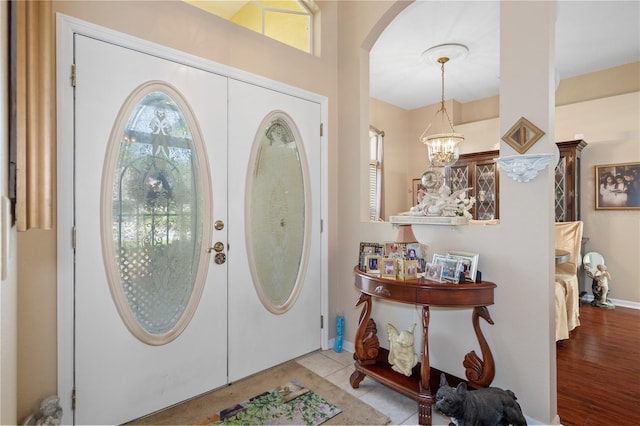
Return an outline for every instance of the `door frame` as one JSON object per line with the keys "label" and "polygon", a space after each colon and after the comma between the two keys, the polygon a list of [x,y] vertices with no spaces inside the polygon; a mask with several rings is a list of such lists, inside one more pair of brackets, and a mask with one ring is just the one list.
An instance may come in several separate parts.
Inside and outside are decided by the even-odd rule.
{"label": "door frame", "polygon": [[[323,224],[320,237],[321,287],[321,314],[328,322],[328,237],[327,226],[328,210],[327,206],[328,194],[328,98],[320,95],[173,49],[65,15],[56,13],[56,26],[57,147],[57,368],[58,394],[63,412],[63,424],[73,423],[72,394],[74,379],[74,278],[75,274],[73,240],[74,214],[74,169],[73,164],[74,124],[74,92],[70,82],[74,53],[73,38],[76,33],[186,65],[318,103],[321,107],[321,121],[325,130],[321,136],[321,176],[320,213]],[[320,331],[322,349],[328,349],[328,327],[324,326]]]}

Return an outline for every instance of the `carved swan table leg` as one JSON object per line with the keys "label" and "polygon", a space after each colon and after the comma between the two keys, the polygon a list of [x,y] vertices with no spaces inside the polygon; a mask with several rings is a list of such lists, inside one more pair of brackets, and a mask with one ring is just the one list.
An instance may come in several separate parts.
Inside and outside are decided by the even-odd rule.
{"label": "carved swan table leg", "polygon": [[[362,292],[356,304],[356,307],[364,303],[363,309],[360,315],[359,324],[355,338],[355,350],[354,357],[356,365],[365,364],[371,364],[375,363],[379,352],[379,341],[377,337],[377,328],[374,320],[370,318],[372,306],[372,301],[371,296]],[[356,369],[350,377],[350,383],[353,388],[358,388],[361,381],[362,381],[366,375]]]}
{"label": "carved swan table leg", "polygon": [[479,343],[484,361],[480,359],[474,351],[467,353],[462,364],[466,368],[465,373],[471,387],[476,388],[481,388],[488,387],[494,378],[495,374],[495,366],[493,357],[490,349],[480,327],[479,320],[480,316],[490,324],[495,324],[491,318],[487,306],[482,306],[473,308],[473,314],[472,319],[473,327]]}

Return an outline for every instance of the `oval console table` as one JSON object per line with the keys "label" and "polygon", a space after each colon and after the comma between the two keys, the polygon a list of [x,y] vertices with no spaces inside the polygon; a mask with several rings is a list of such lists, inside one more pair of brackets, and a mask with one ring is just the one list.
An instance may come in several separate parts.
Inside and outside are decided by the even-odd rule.
{"label": "oval console table", "polygon": [[[356,306],[363,305],[355,340],[355,370],[350,379],[350,383],[353,388],[358,388],[361,381],[367,376],[417,401],[418,405],[419,425],[432,425],[432,406],[439,381],[440,371],[430,367],[428,345],[428,330],[430,315],[429,307],[473,308],[472,323],[482,352],[482,360],[473,350],[464,356],[463,364],[469,387],[480,388],[489,386],[495,376],[495,366],[493,357],[479,324],[480,317],[493,324],[487,306],[494,304],[494,290],[496,284],[488,282],[457,284],[440,283],[422,278],[414,280],[400,281],[367,274],[356,266],[354,270],[356,287],[361,291]],[[379,346],[375,321],[371,317],[372,297],[403,303],[422,306],[423,338],[423,359],[414,367],[412,375],[408,377],[392,370],[388,362],[388,350]],[[447,374],[449,384],[454,386],[462,380]]]}

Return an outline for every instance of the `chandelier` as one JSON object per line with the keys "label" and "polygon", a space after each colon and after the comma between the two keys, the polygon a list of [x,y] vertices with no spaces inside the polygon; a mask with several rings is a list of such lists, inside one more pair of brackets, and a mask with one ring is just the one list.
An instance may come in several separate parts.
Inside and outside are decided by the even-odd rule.
{"label": "chandelier", "polygon": [[[453,125],[445,106],[444,90],[445,64],[450,60],[450,56],[438,56],[437,61],[441,67],[441,76],[442,80],[441,89],[441,97],[440,108],[437,110],[433,120],[427,127],[420,137],[420,141],[428,147],[428,157],[432,166],[441,167],[449,166],[455,163],[459,157],[459,144],[464,141],[464,136],[454,132]],[[437,46],[426,51],[425,54],[430,54],[440,52],[453,46],[456,50],[463,50],[464,55],[468,51],[465,45],[454,44]],[[431,129],[433,122],[437,120],[438,115],[440,115],[441,128],[441,133],[427,135],[427,132]]]}

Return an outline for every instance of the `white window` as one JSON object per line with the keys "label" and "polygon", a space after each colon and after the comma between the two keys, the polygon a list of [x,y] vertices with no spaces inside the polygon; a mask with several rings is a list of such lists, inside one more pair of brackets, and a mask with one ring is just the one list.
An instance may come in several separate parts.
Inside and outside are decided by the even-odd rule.
{"label": "white window", "polygon": [[188,3],[242,26],[296,48],[309,53],[313,52],[314,15],[312,10],[315,6],[311,0],[254,0],[218,1],[182,0]]}
{"label": "white window", "polygon": [[369,219],[372,221],[378,221],[383,220],[384,215],[382,205],[383,183],[383,146],[384,132],[379,130],[370,125],[369,134]]}

